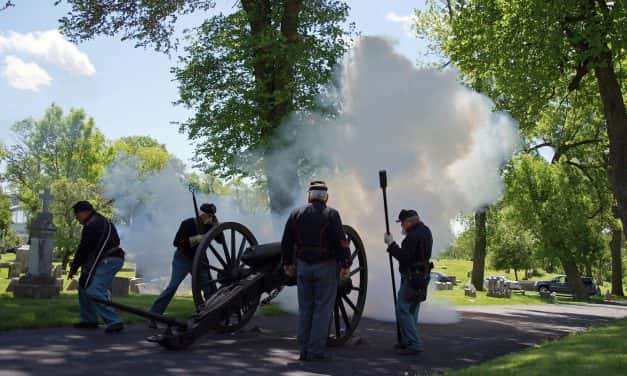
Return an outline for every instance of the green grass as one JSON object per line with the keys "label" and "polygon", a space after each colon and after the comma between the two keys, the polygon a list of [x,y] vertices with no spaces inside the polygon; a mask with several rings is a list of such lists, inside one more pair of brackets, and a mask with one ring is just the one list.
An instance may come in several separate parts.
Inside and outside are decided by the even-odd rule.
{"label": "green grass", "polygon": [[15,254],[11,253],[3,253],[1,254],[0,255],[0,262],[11,262],[15,260]]}
{"label": "green grass", "polygon": [[[459,284],[465,284],[469,279],[468,274],[472,269],[472,261],[467,260],[449,259],[438,259],[434,261],[435,266],[434,271],[440,272],[447,275],[455,276]],[[502,275],[511,280],[516,280],[513,270],[507,271],[502,271],[493,269],[488,266],[485,272],[485,276],[498,275]],[[532,278],[531,280],[550,279],[558,275],[558,274],[541,271],[540,270],[541,276]],[[523,272],[519,272],[518,274],[519,279],[523,278]]]}
{"label": "green grass", "polygon": [[[79,313],[78,299],[76,294],[63,293],[59,298],[49,299],[14,299],[10,293],[0,294],[0,330],[27,328],[61,327],[68,326],[78,321]],[[187,319],[194,310],[193,298],[189,296],[176,296],[168,306],[167,315],[178,318]],[[124,298],[115,298],[115,301],[121,303],[144,309],[148,309],[156,296],[146,295],[132,295]],[[276,304],[270,304],[259,308],[258,314],[264,316],[277,316],[285,314]],[[126,323],[139,322],[146,319],[130,314],[119,312]]]}
{"label": "green grass", "polygon": [[624,375],[627,368],[627,318],[607,325],[592,327],[588,331],[571,335],[561,340],[546,342],[530,350],[501,357],[485,363],[459,371],[449,373],[446,375],[454,376],[527,375],[525,376],[544,375],[558,376],[563,375],[569,376],[582,375]]}
{"label": "green grass", "polygon": [[[547,300],[542,300],[536,292],[527,292],[523,295],[513,293],[511,298],[504,298],[488,297],[484,291],[477,291],[477,298],[466,297],[463,290],[468,280],[468,274],[472,269],[472,261],[452,259],[439,259],[434,261],[435,266],[434,271],[440,272],[444,274],[456,277],[458,284],[453,290],[445,290],[435,291],[435,296],[458,306],[473,305],[497,305],[532,304],[540,304],[547,303]],[[502,275],[510,279],[515,280],[514,272],[498,271],[487,267],[485,274],[486,277],[492,275]],[[544,273],[541,278],[552,278],[555,274]],[[521,273],[519,273],[519,278],[521,277]]]}
{"label": "green grass", "polygon": [[[79,315],[79,308],[77,295],[64,293],[58,298],[50,299],[16,299],[7,293],[0,295],[0,330],[27,328],[61,327],[68,326],[78,321]],[[176,296],[168,307],[168,315],[180,318],[187,318],[193,310],[193,301],[191,297],[180,297]],[[148,309],[155,297],[148,295],[134,295],[123,298],[116,298],[115,302],[131,305],[140,308]],[[145,320],[141,317],[120,312],[124,320],[129,323]]]}
{"label": "green grass", "polygon": [[539,304],[548,303],[549,301],[541,299],[537,293],[533,292],[526,292],[526,295],[512,294],[511,298],[488,297],[484,291],[477,291],[477,295],[475,299],[464,295],[463,287],[458,286],[451,290],[447,290],[435,291],[435,296],[440,299],[442,299],[456,306],[477,305],[507,305],[530,304]]}

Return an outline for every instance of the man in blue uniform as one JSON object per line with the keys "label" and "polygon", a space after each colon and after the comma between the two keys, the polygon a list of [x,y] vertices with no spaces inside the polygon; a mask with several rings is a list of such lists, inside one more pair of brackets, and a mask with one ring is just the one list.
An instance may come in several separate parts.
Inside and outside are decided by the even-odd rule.
{"label": "man in blue uniform", "polygon": [[418,334],[417,324],[420,305],[426,298],[430,272],[432,265],[429,260],[431,256],[433,239],[430,229],[423,223],[415,210],[401,210],[397,222],[400,222],[403,234],[406,235],[400,246],[395,242],[391,234],[385,234],[384,241],[388,247],[387,251],[398,260],[401,277],[401,284],[398,294],[396,313],[401,332],[401,339],[402,343],[397,345],[398,352],[404,355],[417,355],[423,351],[423,346]]}
{"label": "man in blue uniform", "polygon": [[74,325],[75,328],[85,329],[98,328],[98,316],[102,319],[106,326],[105,333],[114,333],[123,330],[124,326],[120,318],[112,307],[92,301],[90,298],[110,299],[111,286],[115,275],[123,266],[125,253],[120,247],[120,240],[116,228],[112,222],[97,212],[88,201],[80,201],[73,206],[76,219],[83,225],[80,243],[71,263],[68,278],[70,279],[81,269],[78,292],[80,308],[80,322]]}
{"label": "man in blue uniform", "polygon": [[[198,218],[189,218],[182,221],[176,234],[173,243],[176,248],[172,262],[172,272],[170,281],[167,287],[156,299],[151,306],[150,311],[159,314],[163,314],[177,290],[179,286],[186,276],[192,272],[193,260],[198,246],[204,234],[208,232],[212,227],[218,224],[216,213],[216,208],[214,204],[205,203],[200,206]],[[201,287],[206,298],[212,294],[215,288],[211,283],[207,270],[206,278],[201,278]],[[156,328],[156,323],[152,320],[149,325],[152,328]],[[223,241],[223,237],[218,237],[218,241]]]}
{"label": "man in blue uniform", "polygon": [[309,204],[292,212],[285,226],[282,241],[283,262],[285,273],[289,276],[296,274],[298,291],[299,315],[298,341],[300,349],[300,360],[324,360],[330,358],[325,352],[325,348],[338,286],[338,269],[341,278],[347,278],[351,263],[350,252],[339,214],[335,209],[327,207],[328,189],[324,182],[316,181],[310,184],[308,195]]}

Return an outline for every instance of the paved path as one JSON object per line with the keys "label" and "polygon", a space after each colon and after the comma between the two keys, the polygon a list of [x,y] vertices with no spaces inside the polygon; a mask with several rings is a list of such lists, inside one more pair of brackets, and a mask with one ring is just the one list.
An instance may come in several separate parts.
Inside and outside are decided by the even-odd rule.
{"label": "paved path", "polygon": [[207,341],[185,352],[169,352],[143,340],[151,332],[142,325],[132,325],[123,333],[116,335],[105,335],[100,331],[80,331],[68,328],[62,328],[0,332],[0,375],[116,375],[139,376],[210,374],[231,376],[268,374],[281,375],[378,375],[427,374],[465,367],[529,347],[545,339],[557,338],[592,325],[627,316],[627,307],[585,304],[575,305],[548,305],[461,307],[462,319],[459,323],[446,325],[423,325],[421,331],[427,351],[418,357],[412,358],[397,356],[391,348],[395,339],[395,324],[363,319],[358,330],[359,341],[338,349],[332,362],[324,363],[302,363],[297,361],[298,354],[295,340],[296,318],[292,316],[254,318],[249,329],[234,335],[209,337]]}

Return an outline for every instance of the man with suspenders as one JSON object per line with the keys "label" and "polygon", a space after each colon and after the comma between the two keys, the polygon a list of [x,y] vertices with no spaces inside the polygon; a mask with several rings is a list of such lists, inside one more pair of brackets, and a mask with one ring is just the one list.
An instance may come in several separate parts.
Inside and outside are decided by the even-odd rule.
{"label": "man with suspenders", "polygon": [[80,308],[80,322],[74,325],[75,328],[84,329],[98,328],[98,316],[102,319],[106,327],[105,333],[113,333],[122,331],[124,326],[119,316],[113,308],[102,304],[93,302],[90,298],[95,297],[103,299],[110,299],[111,286],[116,273],[123,267],[125,254],[120,245],[120,240],[116,228],[112,222],[97,212],[88,201],[80,201],[73,206],[76,219],[83,225],[80,243],[71,263],[68,278],[71,279],[81,267],[78,292]]}
{"label": "man with suspenders", "polygon": [[298,339],[300,350],[300,360],[326,360],[330,357],[324,352],[337,292],[339,271],[340,278],[347,278],[351,261],[350,252],[339,214],[335,209],[325,206],[328,199],[328,190],[324,182],[315,181],[310,184],[308,195],[309,204],[292,212],[286,224],[282,240],[282,247],[284,271],[290,277],[296,275],[297,279],[299,310],[299,320]]}

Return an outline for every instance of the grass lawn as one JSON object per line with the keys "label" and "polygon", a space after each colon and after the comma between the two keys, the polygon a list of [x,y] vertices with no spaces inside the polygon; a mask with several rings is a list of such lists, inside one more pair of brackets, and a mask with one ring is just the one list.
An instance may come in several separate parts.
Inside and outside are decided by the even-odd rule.
{"label": "grass lawn", "polygon": [[627,318],[607,325],[592,327],[588,331],[571,335],[561,340],[546,342],[530,350],[501,357],[485,363],[459,371],[446,374],[452,376],[524,375],[529,376],[537,375],[566,376],[581,375],[624,375],[627,369]]}
{"label": "grass lawn", "polygon": [[[59,298],[38,300],[30,299],[15,299],[12,294],[5,292],[9,282],[7,269],[0,269],[0,331],[13,329],[55,327],[69,326],[78,320],[79,309],[76,291],[64,291]],[[185,319],[189,317],[193,311],[193,298],[189,296],[176,296],[168,307],[167,314],[178,318]],[[148,309],[155,297],[151,295],[131,295],[128,297],[116,298],[115,301],[140,308]],[[286,314],[278,305],[270,304],[259,308],[258,315],[275,316]],[[127,262],[117,276],[131,278],[135,277],[134,264]],[[143,318],[130,314],[120,313],[126,323],[141,322]],[[12,262],[15,258],[15,254],[0,254],[0,262]],[[64,281],[64,290],[70,282]]]}
{"label": "grass lawn", "polygon": [[[11,294],[5,293],[0,295],[0,330],[6,330],[24,328],[36,328],[69,326],[78,320],[79,307],[76,293],[63,293],[59,298],[38,300],[32,299],[14,299]],[[189,296],[176,296],[168,307],[167,314],[171,316],[183,319],[187,319],[193,311],[193,298]],[[114,298],[117,302],[141,308],[148,309],[155,297],[150,295],[132,295],[124,298]],[[258,314],[266,316],[276,316],[285,314],[278,305],[270,304],[259,308]],[[121,312],[124,321],[128,323],[145,321],[141,317]]]}
{"label": "grass lawn", "polygon": [[[468,274],[472,269],[472,261],[467,260],[449,259],[438,259],[434,261],[435,266],[434,271],[440,272],[447,275],[455,276],[459,284],[465,284],[469,279]],[[507,271],[501,271],[490,268],[488,264],[485,273],[486,277],[493,275],[501,275],[506,277],[511,280],[516,280],[513,270]],[[541,271],[541,276],[533,278],[532,280],[541,280],[551,279],[559,274],[548,273]],[[523,278],[525,272],[519,271],[518,275],[519,279]]]}
{"label": "grass lawn", "polygon": [[458,285],[452,290],[448,290],[434,291],[435,295],[438,299],[442,299],[456,306],[477,305],[502,305],[535,304],[539,304],[548,303],[549,301],[541,299],[538,293],[532,292],[526,292],[526,295],[512,294],[511,298],[499,298],[487,296],[485,291],[477,291],[477,295],[475,299],[464,295],[463,287]]}

